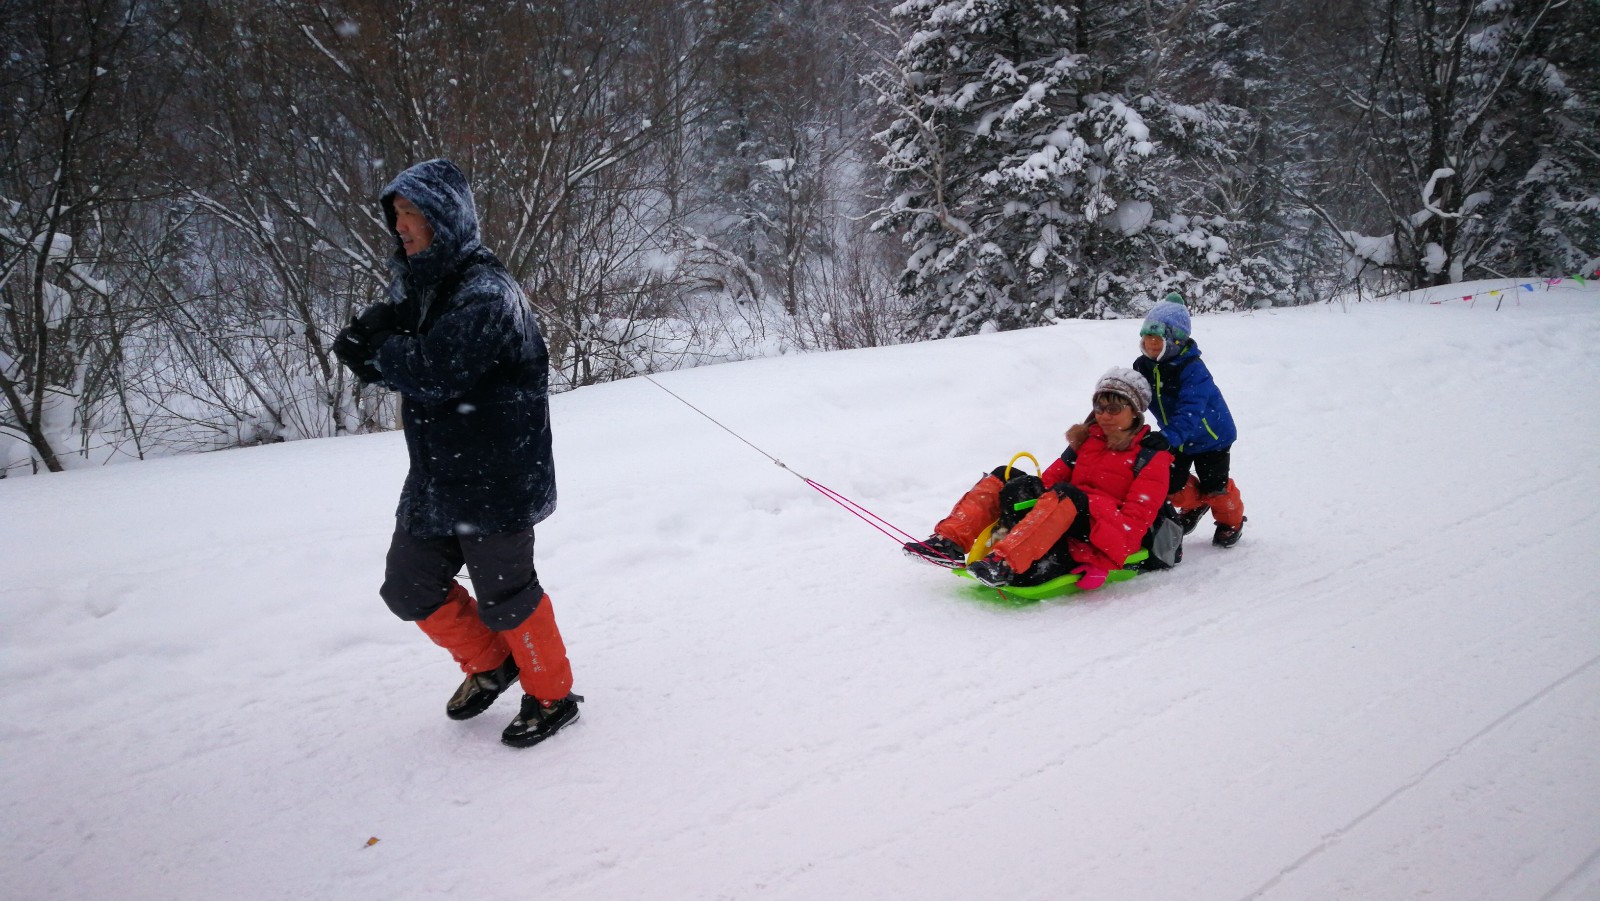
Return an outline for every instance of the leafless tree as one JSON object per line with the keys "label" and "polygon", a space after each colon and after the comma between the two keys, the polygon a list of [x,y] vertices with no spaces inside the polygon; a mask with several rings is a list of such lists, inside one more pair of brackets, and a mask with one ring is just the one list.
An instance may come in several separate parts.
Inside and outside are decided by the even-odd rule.
{"label": "leafless tree", "polygon": [[0,7],[0,88],[8,101],[0,107],[0,380],[0,427],[26,441],[29,456],[51,472],[65,468],[93,430],[86,414],[106,395],[123,391],[118,371],[122,339],[138,319],[143,300],[121,276],[150,245],[142,241],[149,202],[165,193],[162,119],[176,83],[164,62],[169,51],[171,16],[160,4],[137,4],[123,0],[14,0]]}
{"label": "leafless tree", "polygon": [[1527,150],[1541,141],[1544,115],[1523,104],[1552,67],[1536,60],[1554,42],[1577,40],[1562,23],[1579,12],[1572,0],[1514,0],[1498,4],[1429,0],[1346,0],[1305,12],[1303,29],[1290,36],[1298,66],[1323,89],[1307,93],[1325,160],[1319,167],[1321,183],[1301,192],[1301,200],[1344,241],[1353,268],[1391,275],[1395,287],[1412,288],[1458,281],[1481,264],[1485,249],[1499,239],[1496,226],[1486,226],[1538,158]]}

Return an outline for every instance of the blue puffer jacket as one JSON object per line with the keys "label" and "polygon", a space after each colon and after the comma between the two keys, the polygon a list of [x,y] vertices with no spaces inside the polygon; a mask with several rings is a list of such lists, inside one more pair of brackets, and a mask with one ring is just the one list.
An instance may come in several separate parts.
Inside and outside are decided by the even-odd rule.
{"label": "blue puffer jacket", "polygon": [[373,359],[385,383],[402,394],[402,418],[411,463],[397,512],[402,528],[419,537],[522,531],[549,516],[557,505],[548,401],[548,353],[534,313],[523,291],[501,263],[480,242],[477,215],[466,176],[449,160],[430,160],[403,171],[382,193],[381,202],[392,233],[395,220],[393,199],[398,193],[417,205],[433,229],[433,241],[425,251],[407,258],[397,236],[390,293],[402,325],[415,332],[387,338]]}
{"label": "blue puffer jacket", "polygon": [[1225,400],[1201,358],[1200,348],[1191,340],[1185,340],[1178,351],[1159,363],[1141,354],[1132,366],[1151,383],[1153,399],[1150,408],[1174,452],[1190,456],[1229,448],[1236,441],[1236,428]]}

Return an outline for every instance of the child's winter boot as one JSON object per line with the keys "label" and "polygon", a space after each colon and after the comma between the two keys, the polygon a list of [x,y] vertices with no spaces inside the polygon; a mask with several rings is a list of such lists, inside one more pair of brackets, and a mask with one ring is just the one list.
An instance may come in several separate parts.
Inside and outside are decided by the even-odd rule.
{"label": "child's winter boot", "polygon": [[430,639],[448,651],[467,676],[447,703],[446,714],[453,719],[466,719],[484,712],[517,675],[517,666],[504,640],[481,622],[473,597],[458,583],[453,582],[442,606],[417,624]]}
{"label": "child's winter boot", "polygon": [[1182,529],[1184,535],[1191,534],[1197,527],[1211,507],[1203,504],[1187,510],[1180,511],[1177,515],[1176,519]]}
{"label": "child's winter boot", "polygon": [[1225,548],[1234,546],[1238,542],[1246,519],[1241,495],[1234,481],[1230,478],[1223,493],[1203,496],[1202,500],[1207,503],[1217,524],[1212,544]]}
{"label": "child's winter boot", "polygon": [[1185,535],[1191,534],[1211,508],[1201,497],[1197,477],[1190,475],[1185,484],[1180,490],[1169,495],[1168,500],[1178,512],[1177,519]]}
{"label": "child's winter boot", "polygon": [[458,720],[469,719],[487,710],[507,688],[517,684],[518,666],[513,656],[508,653],[504,663],[489,672],[468,675],[447,703],[447,717]]}
{"label": "child's winter boot", "polygon": [[521,711],[502,734],[502,742],[517,747],[526,747],[537,743],[578,717],[576,703],[582,698],[571,693],[573,679],[563,640],[557,627],[550,598],[545,593],[530,615],[515,628],[500,633],[520,668],[518,677],[524,693]]}
{"label": "child's winter boot", "polygon": [[578,703],[583,701],[583,696],[571,692],[557,701],[542,701],[530,695],[524,695],[519,715],[502,732],[502,743],[514,747],[529,747],[545,740],[566,725],[576,720],[579,715]]}
{"label": "child's winter boot", "polygon": [[1242,534],[1243,523],[1247,521],[1248,517],[1243,517],[1238,525],[1232,526],[1221,523],[1217,523],[1213,539],[1213,545],[1225,548],[1230,548],[1237,544]]}

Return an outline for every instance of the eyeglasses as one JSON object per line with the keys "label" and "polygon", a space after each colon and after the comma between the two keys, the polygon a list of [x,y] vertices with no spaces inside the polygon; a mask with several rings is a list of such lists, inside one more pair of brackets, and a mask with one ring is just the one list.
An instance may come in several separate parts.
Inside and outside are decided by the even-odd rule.
{"label": "eyeglasses", "polygon": [[1093,413],[1098,414],[1114,415],[1128,408],[1128,404],[1120,402],[1105,402],[1093,404]]}

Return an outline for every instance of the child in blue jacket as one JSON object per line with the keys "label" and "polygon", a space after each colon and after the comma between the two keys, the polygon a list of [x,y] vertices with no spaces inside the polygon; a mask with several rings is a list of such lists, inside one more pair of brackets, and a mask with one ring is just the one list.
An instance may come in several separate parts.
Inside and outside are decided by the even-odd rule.
{"label": "child in blue jacket", "polygon": [[1150,406],[1173,455],[1169,500],[1179,512],[1185,534],[1192,532],[1209,509],[1217,525],[1212,543],[1225,549],[1238,543],[1246,519],[1241,494],[1229,474],[1231,448],[1237,435],[1229,409],[1190,335],[1191,319],[1180,295],[1173,293],[1150,310],[1140,330],[1142,355],[1132,365],[1151,384],[1153,400]]}

